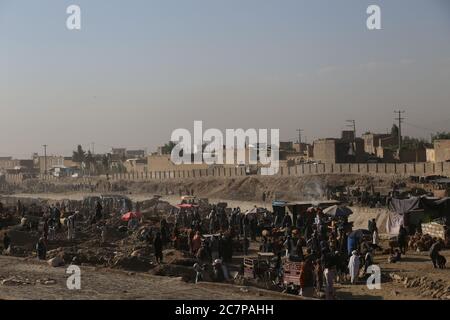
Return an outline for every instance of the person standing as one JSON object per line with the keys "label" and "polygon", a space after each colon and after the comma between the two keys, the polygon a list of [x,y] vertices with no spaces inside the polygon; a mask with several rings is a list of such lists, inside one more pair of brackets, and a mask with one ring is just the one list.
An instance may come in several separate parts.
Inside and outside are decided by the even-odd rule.
{"label": "person standing", "polygon": [[4,235],[3,242],[4,249],[6,252],[9,248],[11,244],[11,240],[7,232],[6,231]]}
{"label": "person standing", "polygon": [[398,243],[400,250],[403,255],[406,254],[407,244],[407,232],[404,226],[400,226],[398,237]]}
{"label": "person standing", "polygon": [[352,251],[352,256],[351,256],[349,261],[348,266],[349,271],[351,280],[351,284],[355,284],[358,278],[359,274],[360,262],[360,258],[357,251],[355,250]]}
{"label": "person standing", "polygon": [[41,260],[45,260],[46,258],[47,249],[45,243],[45,241],[43,237],[41,237],[38,242],[36,246],[37,254],[38,259]]}
{"label": "person standing", "polygon": [[429,252],[431,260],[433,264],[434,268],[438,268],[438,264],[437,259],[438,261],[439,251],[441,250],[441,246],[440,241],[438,241],[433,244],[432,245]]}
{"label": "person standing", "polygon": [[337,263],[335,255],[334,256],[331,252],[327,252],[323,254],[322,259],[322,263],[324,268],[325,290],[325,294],[326,300],[333,300],[335,295],[334,288],[334,280],[336,276],[336,269]]}
{"label": "person standing", "polygon": [[74,215],[72,215],[67,218],[67,239],[70,240],[74,240],[75,236],[75,219]]}
{"label": "person standing", "polygon": [[193,237],[191,243],[192,250],[192,254],[196,255],[197,252],[200,248],[202,244],[200,232],[198,230]]}
{"label": "person standing", "polygon": [[300,289],[299,294],[300,296],[312,298],[314,294],[314,273],[312,261],[311,259],[304,259],[306,260],[302,262],[299,276],[300,278]]}
{"label": "person standing", "polygon": [[161,264],[163,260],[163,256],[162,247],[163,247],[162,243],[161,234],[158,232],[156,235],[154,240],[153,241],[154,255],[155,253],[156,262],[159,264]]}
{"label": "person standing", "polygon": [[368,250],[365,256],[364,261],[364,273],[366,274],[369,267],[370,266],[373,264],[373,260],[372,251],[370,250]]}
{"label": "person standing", "polygon": [[43,236],[46,242],[48,240],[49,230],[49,226],[47,217],[44,221],[43,228]]}
{"label": "person standing", "polygon": [[97,201],[96,208],[95,218],[97,222],[101,220],[102,216],[102,212],[103,208],[100,202],[101,201]]}

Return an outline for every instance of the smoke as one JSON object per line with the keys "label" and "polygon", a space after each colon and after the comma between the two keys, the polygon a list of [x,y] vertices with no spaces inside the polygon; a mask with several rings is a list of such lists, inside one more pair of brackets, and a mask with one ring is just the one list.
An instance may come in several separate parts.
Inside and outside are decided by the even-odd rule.
{"label": "smoke", "polygon": [[[317,179],[313,179],[315,180],[306,183],[303,188],[302,192],[302,198],[305,200],[312,201],[313,205],[318,205],[318,201],[323,200],[325,198],[326,194],[326,190],[324,190],[323,183]],[[317,203],[314,203],[314,201],[317,201]]]}

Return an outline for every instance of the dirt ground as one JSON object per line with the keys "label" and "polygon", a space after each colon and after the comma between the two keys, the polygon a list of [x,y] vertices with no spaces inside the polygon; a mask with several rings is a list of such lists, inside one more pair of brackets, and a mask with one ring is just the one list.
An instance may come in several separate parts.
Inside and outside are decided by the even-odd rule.
{"label": "dirt ground", "polygon": [[[243,287],[206,282],[197,284],[187,283],[178,278],[156,276],[145,273],[136,273],[117,270],[104,269],[87,266],[81,266],[81,290],[69,290],[66,285],[67,279],[70,275],[66,273],[66,268],[62,267],[55,268],[34,259],[27,259],[4,256],[0,256],[0,300],[21,299],[130,299],[159,299],[163,300],[172,299],[213,299],[217,300],[234,299],[250,300],[255,299],[298,299],[298,297],[284,295],[274,292],[251,287]],[[9,280],[18,280],[13,285]]]}
{"label": "dirt ground", "polygon": [[[196,285],[184,282],[181,278],[157,276],[141,272],[131,272],[87,266],[81,266],[81,290],[69,290],[66,285],[68,275],[65,267],[51,267],[45,262],[41,262],[33,258],[23,258],[0,256],[0,300],[17,299],[164,299],[211,299],[215,300],[232,299],[250,300],[255,299],[299,299],[295,296],[261,289],[249,286],[241,286],[203,282]],[[386,275],[392,273],[405,276],[411,279],[418,278],[425,276],[431,280],[445,282],[448,299],[450,298],[450,275],[448,269],[442,270],[433,269],[426,253],[408,253],[399,264],[386,264],[387,256],[379,255],[375,257],[376,263],[380,265],[383,275],[383,279],[380,290],[369,290],[362,278],[357,285],[336,285],[336,295],[339,300],[401,300],[432,299],[432,296],[422,296],[424,290],[420,288],[406,288],[403,282],[387,280]],[[443,252],[449,260],[450,251]]]}
{"label": "dirt ground", "polygon": [[[148,272],[131,272],[87,266],[82,266],[82,289],[73,291],[66,288],[66,279],[65,268],[53,268],[32,258],[21,258],[0,256],[0,299],[244,299],[295,299],[295,296],[255,288],[224,284],[204,283],[196,285],[183,281],[179,278],[152,275]],[[426,251],[421,253],[409,251],[398,264],[387,264],[388,256],[377,252],[374,263],[380,266],[382,273],[382,282],[381,289],[369,290],[363,279],[356,285],[336,284],[336,295],[338,299],[397,300],[450,299],[450,273],[448,267],[442,270],[433,268]],[[386,222],[383,210],[367,210],[354,208],[354,213],[351,217],[355,224],[355,228],[367,228],[367,220],[376,217],[378,226]],[[39,198],[57,200],[66,199],[81,200],[87,193],[79,192],[48,194],[18,194],[14,196]],[[240,207],[244,210],[251,208],[255,205],[263,207],[270,207],[270,202],[233,200],[225,200],[217,198],[209,198],[210,202],[226,201],[229,207]],[[145,193],[128,194],[133,201],[140,201],[151,198],[153,194]],[[161,199],[173,204],[179,203],[179,195],[168,195]],[[450,250],[440,252],[450,261]],[[253,243],[254,251],[256,251],[257,243]],[[386,242],[381,245],[386,248]]]}

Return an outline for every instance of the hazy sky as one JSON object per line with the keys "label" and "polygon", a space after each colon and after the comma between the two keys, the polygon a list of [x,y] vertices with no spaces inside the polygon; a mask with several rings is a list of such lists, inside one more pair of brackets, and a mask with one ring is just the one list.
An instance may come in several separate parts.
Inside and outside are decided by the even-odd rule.
{"label": "hazy sky", "polygon": [[[406,109],[405,134],[428,137],[432,130],[450,130],[450,0],[344,0],[340,1],[262,0],[165,0],[152,1],[78,0],[42,0],[36,1],[0,0],[0,156],[30,157],[31,152],[42,152],[41,144],[49,144],[48,153],[70,155],[75,145],[80,144],[87,148],[95,141],[95,151],[107,151],[110,146],[153,149],[169,139],[173,129],[185,127],[192,130],[194,120],[204,120],[204,128],[280,128],[281,140],[296,139],[296,128],[303,128],[309,142],[315,138],[339,135],[347,119],[356,119],[358,135],[367,130],[384,132],[393,125],[394,109]],[[369,31],[366,27],[366,8],[371,4],[379,4],[382,10],[382,31]],[[82,12],[82,31],[66,30],[66,7],[72,4],[80,5]]]}

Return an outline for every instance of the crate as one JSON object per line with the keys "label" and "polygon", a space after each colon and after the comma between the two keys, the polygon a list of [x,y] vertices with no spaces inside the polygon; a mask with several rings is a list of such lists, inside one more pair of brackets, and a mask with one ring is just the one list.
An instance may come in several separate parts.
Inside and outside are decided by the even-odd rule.
{"label": "crate", "polygon": [[248,279],[253,279],[254,277],[255,259],[245,258],[243,263],[244,267],[244,277]]}
{"label": "crate", "polygon": [[297,262],[287,261],[283,263],[283,271],[284,269],[283,277],[283,281],[285,284],[289,284],[300,285],[300,278],[301,262]]}

